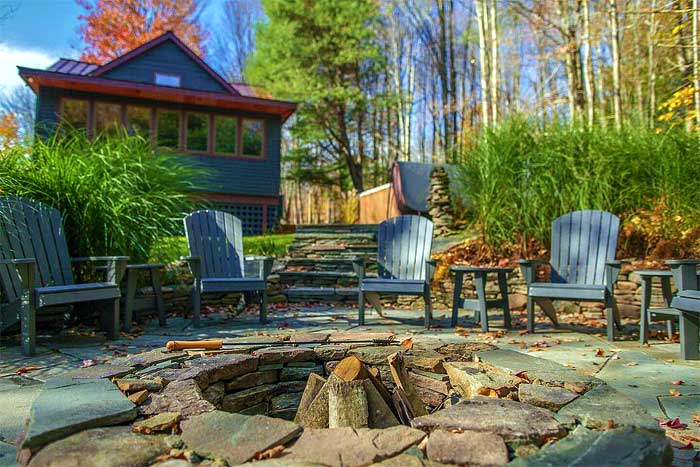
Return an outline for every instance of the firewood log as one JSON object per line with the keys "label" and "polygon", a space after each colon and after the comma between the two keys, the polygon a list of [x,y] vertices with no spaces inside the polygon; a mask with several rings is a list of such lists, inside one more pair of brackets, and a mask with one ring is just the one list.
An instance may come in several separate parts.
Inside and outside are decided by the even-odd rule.
{"label": "firewood log", "polygon": [[418,395],[410,381],[407,370],[404,365],[403,357],[402,353],[398,353],[391,354],[388,358],[389,365],[391,370],[392,376],[397,386],[396,391],[401,395],[403,400],[405,398],[412,411],[412,417],[427,415],[428,413],[425,406]]}
{"label": "firewood log", "polygon": [[364,428],[368,427],[368,403],[362,380],[344,381],[333,378],[328,381],[329,390],[328,395],[328,400],[329,428],[349,427],[356,428]]}

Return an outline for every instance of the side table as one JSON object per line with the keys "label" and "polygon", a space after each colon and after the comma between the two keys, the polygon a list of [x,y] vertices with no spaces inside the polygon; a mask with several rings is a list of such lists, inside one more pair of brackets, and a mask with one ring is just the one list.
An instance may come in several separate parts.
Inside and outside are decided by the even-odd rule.
{"label": "side table", "polygon": [[[508,297],[507,275],[513,271],[513,268],[486,267],[457,266],[451,266],[450,269],[455,275],[455,285],[454,289],[451,326],[454,327],[457,325],[459,308],[472,309],[475,311],[474,316],[476,321],[481,323],[481,328],[483,332],[488,332],[488,322],[487,309],[495,307],[502,309],[504,314],[504,324],[507,329],[511,329],[511,320]],[[497,273],[500,296],[498,299],[486,299],[486,279],[488,273]],[[477,297],[476,299],[470,299],[462,298],[462,291],[464,278],[465,274],[472,274],[474,278],[473,282]]]}

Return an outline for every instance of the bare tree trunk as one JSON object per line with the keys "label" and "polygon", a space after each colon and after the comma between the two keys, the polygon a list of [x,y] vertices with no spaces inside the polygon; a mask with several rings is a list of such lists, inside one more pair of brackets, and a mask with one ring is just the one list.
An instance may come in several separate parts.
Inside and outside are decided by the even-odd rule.
{"label": "bare tree trunk", "polygon": [[583,51],[583,65],[585,84],[585,92],[587,123],[589,128],[593,126],[595,118],[595,102],[594,85],[593,66],[591,46],[590,17],[590,9],[589,0],[583,0],[582,6],[583,12],[583,35],[582,39]]}
{"label": "bare tree trunk", "polygon": [[617,0],[609,0],[609,11],[611,42],[611,50],[613,70],[613,100],[614,120],[616,128],[620,128],[622,124],[621,80],[620,56],[619,30],[617,4]]}
{"label": "bare tree trunk", "polygon": [[483,125],[487,127],[490,125],[489,94],[487,82],[488,70],[486,43],[486,16],[487,12],[485,6],[484,0],[474,0],[478,26],[479,38],[479,61],[480,67],[479,71],[480,77],[480,87],[482,114],[481,116]]}
{"label": "bare tree trunk", "polygon": [[693,88],[696,127],[696,130],[700,131],[700,82],[699,65],[698,34],[698,0],[693,0],[692,5],[693,10],[692,19],[692,44],[693,66]]}
{"label": "bare tree trunk", "polygon": [[490,0],[490,12],[488,13],[491,51],[490,64],[491,112],[492,112],[491,119],[492,124],[496,124],[498,120],[499,94],[499,79],[498,74],[499,70],[498,51],[499,46],[498,42],[497,17],[496,0]]}
{"label": "bare tree trunk", "polygon": [[653,128],[655,124],[656,106],[656,60],[655,56],[657,23],[655,14],[657,0],[651,0],[651,13],[649,19],[649,34],[647,50],[648,49],[649,96],[649,124],[650,128]]}

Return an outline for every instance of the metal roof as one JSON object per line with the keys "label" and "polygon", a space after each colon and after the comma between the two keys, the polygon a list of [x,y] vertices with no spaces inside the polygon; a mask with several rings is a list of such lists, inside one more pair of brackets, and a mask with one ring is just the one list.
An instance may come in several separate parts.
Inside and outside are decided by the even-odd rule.
{"label": "metal roof", "polygon": [[100,66],[93,64],[70,59],[61,58],[54,64],[47,68],[47,71],[75,75],[87,76]]}

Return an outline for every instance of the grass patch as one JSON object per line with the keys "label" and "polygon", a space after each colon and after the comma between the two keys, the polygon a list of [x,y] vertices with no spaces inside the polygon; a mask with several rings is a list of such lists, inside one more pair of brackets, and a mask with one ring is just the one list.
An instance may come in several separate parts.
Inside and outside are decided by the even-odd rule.
{"label": "grass patch", "polygon": [[[248,236],[243,238],[244,255],[254,255],[271,256],[276,258],[283,257],[286,253],[293,239],[294,234],[270,234],[259,236]],[[184,236],[163,237],[152,249],[149,258],[149,262],[162,263],[169,263],[189,254],[188,250],[187,241]]]}

